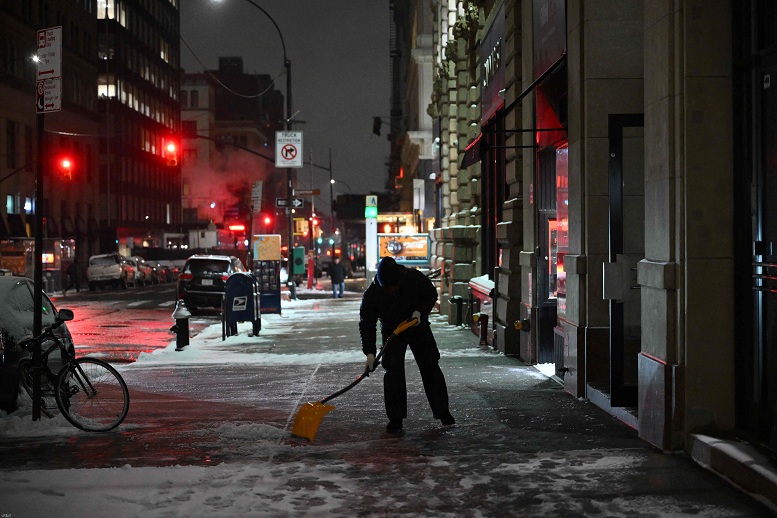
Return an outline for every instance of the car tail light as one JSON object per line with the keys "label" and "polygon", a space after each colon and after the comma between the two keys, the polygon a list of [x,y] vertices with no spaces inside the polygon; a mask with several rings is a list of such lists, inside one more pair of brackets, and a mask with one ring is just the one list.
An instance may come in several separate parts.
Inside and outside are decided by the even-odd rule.
{"label": "car tail light", "polygon": [[192,280],[193,276],[191,273],[182,273],[179,275],[179,279],[182,280]]}
{"label": "car tail light", "polygon": [[222,274],[221,278],[222,280],[222,281],[226,282],[229,276],[228,274]]}

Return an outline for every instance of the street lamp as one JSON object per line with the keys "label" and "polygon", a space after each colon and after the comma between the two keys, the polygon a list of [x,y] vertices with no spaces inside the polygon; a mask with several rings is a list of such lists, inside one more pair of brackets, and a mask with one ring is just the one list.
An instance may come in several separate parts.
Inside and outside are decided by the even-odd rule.
{"label": "street lamp", "polygon": [[[279,36],[282,46],[284,65],[286,72],[287,83],[286,92],[286,111],[285,124],[287,132],[292,130],[292,110],[291,63],[287,56],[285,42],[281,30],[273,18],[267,11],[252,0],[244,0],[260,11],[269,19],[275,28]],[[291,252],[294,246],[293,223],[293,214],[291,210],[293,195],[293,173],[292,168],[287,168],[287,199],[288,221],[288,252],[287,256],[289,269],[291,266]],[[290,296],[292,300],[296,299],[296,287],[294,282],[289,282]],[[252,268],[251,264],[248,268]]]}

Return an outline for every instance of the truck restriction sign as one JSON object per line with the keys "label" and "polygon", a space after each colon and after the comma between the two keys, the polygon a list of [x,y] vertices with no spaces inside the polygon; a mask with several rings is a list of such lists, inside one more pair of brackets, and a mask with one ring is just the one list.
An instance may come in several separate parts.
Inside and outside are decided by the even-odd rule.
{"label": "truck restriction sign", "polygon": [[299,168],[303,167],[302,132],[278,131],[276,134],[276,167],[283,168]]}

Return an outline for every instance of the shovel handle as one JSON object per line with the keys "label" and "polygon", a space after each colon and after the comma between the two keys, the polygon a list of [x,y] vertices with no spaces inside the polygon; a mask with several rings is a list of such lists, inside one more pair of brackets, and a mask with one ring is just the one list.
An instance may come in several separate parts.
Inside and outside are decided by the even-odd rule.
{"label": "shovel handle", "polygon": [[[392,334],[387,339],[383,347],[377,354],[373,365],[377,365],[383,353],[385,348],[389,343],[392,338],[398,335],[411,327],[418,325],[421,322],[416,318],[411,318],[399,324]],[[333,399],[346,392],[358,384],[372,372],[369,368],[365,368],[365,371],[350,384],[348,386],[321,400],[320,403],[324,404]]]}
{"label": "shovel handle", "polygon": [[393,335],[395,336],[403,332],[409,328],[418,325],[420,322],[420,320],[416,318],[411,318],[406,320],[399,324],[395,330],[394,329]]}
{"label": "shovel handle", "polygon": [[385,349],[393,338],[400,334],[406,330],[419,324],[420,323],[419,319],[415,318],[411,318],[400,323],[393,332],[386,340],[383,346],[378,353],[373,364],[373,370],[366,369],[364,375],[369,376],[369,373],[375,370],[375,366],[379,363],[379,361],[382,356]]}

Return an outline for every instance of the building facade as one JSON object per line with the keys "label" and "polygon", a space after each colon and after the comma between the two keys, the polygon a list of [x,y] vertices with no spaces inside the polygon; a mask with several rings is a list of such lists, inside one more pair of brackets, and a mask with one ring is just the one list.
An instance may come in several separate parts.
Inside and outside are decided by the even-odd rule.
{"label": "building facade", "polygon": [[442,308],[453,321],[452,296],[468,297],[474,287],[490,293],[489,343],[498,350],[533,364],[550,364],[570,395],[586,398],[636,428],[642,438],[663,449],[683,449],[691,432],[704,429],[734,431],[773,448],[777,447],[776,335],[775,260],[774,120],[771,77],[777,58],[775,10],[758,1],[587,2],[577,0],[457,1],[432,1],[435,82],[429,103],[439,147],[440,228],[432,231],[435,265],[444,268]]}
{"label": "building facade", "polygon": [[[24,264],[24,255],[31,256],[30,247],[35,234],[35,215],[40,214],[44,243],[44,269],[57,272],[54,288],[59,286],[58,274],[82,251],[80,257],[83,261],[98,245],[98,220],[101,206],[98,174],[100,120],[96,88],[98,72],[96,56],[97,36],[95,3],[62,1],[45,2],[4,1],[0,9],[0,147],[0,193],[3,203],[0,213],[0,238],[3,242],[0,252],[4,267],[18,274],[31,274],[32,263]],[[32,57],[37,55],[37,30],[61,26],[61,109],[37,116],[36,97],[37,64]],[[40,166],[43,176],[41,207],[35,207],[36,174]],[[19,263],[12,257],[15,253],[23,254]],[[69,168],[62,165],[65,158],[71,162]]]}
{"label": "building facade", "polygon": [[100,146],[99,180],[101,205],[99,222],[102,232],[101,249],[114,249],[117,243],[120,252],[131,253],[132,248],[162,246],[165,231],[180,225],[182,219],[181,198],[180,155],[168,161],[164,151],[168,144],[180,147],[180,41],[178,0],[147,2],[139,0],[99,0],[96,7],[97,29],[98,95],[103,137]]}
{"label": "building facade", "polygon": [[242,57],[222,57],[219,61],[219,68],[201,73],[184,75],[181,94],[184,159],[183,172],[183,189],[184,221],[186,227],[197,228],[212,225],[223,231],[224,241],[220,246],[245,248],[246,237],[251,234],[282,233],[285,227],[285,209],[276,208],[275,199],[287,196],[282,171],[275,168],[275,132],[283,129],[283,96],[273,85],[269,75],[244,73]]}

